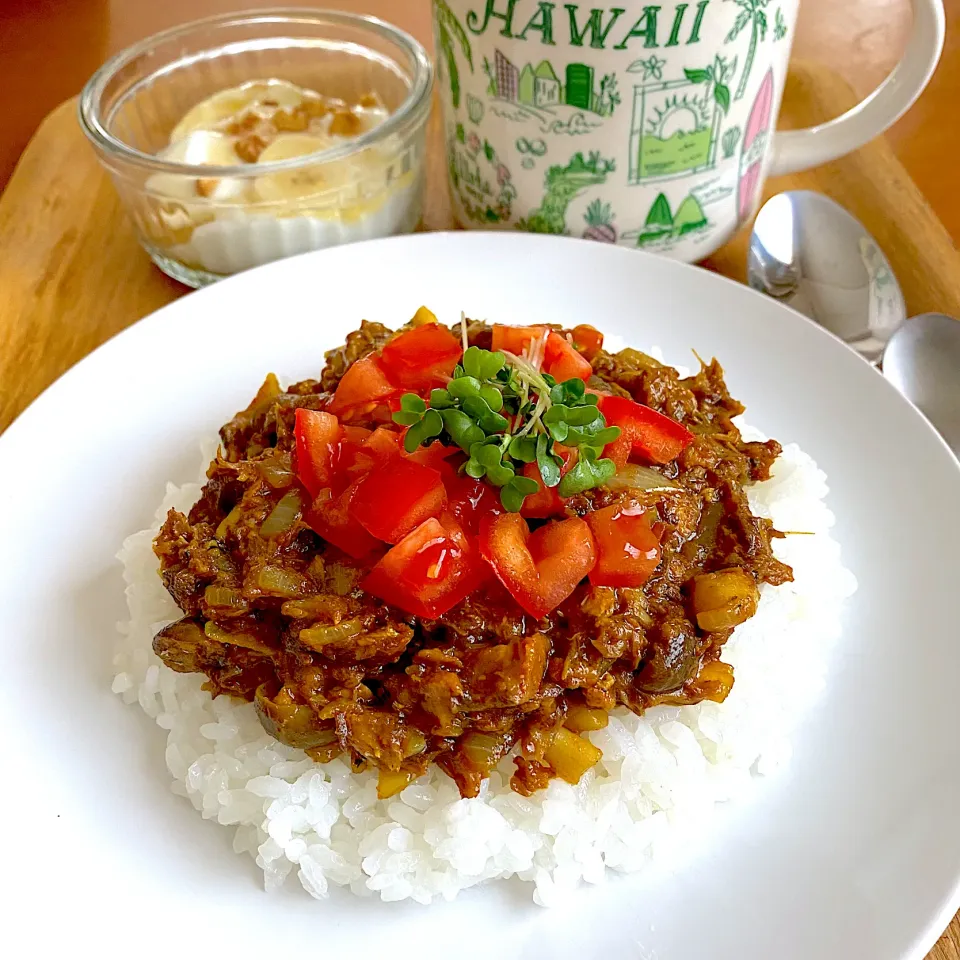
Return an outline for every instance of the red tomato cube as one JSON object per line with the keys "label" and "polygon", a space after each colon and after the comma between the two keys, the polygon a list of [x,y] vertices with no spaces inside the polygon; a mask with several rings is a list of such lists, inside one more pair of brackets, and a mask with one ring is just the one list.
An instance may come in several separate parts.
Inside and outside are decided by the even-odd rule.
{"label": "red tomato cube", "polygon": [[390,381],[376,356],[372,355],[352,363],[339,382],[329,407],[330,412],[341,415],[347,412],[352,412],[361,407],[371,408],[379,403],[383,403],[397,392],[397,387]]}
{"label": "red tomato cube", "polygon": [[295,412],[294,434],[295,438],[296,471],[299,480],[314,498],[321,489],[331,484],[342,430],[337,417],[327,412],[298,408]]}
{"label": "red tomato cube", "polygon": [[586,381],[592,374],[592,368],[590,363],[585,357],[581,355],[571,343],[558,333],[552,331],[547,340],[543,368],[544,372],[552,376],[559,382],[578,378]]}
{"label": "red tomato cube", "polygon": [[508,513],[498,516],[484,518],[480,528],[480,551],[500,581],[524,610],[538,619],[550,612],[571,595],[579,583],[593,568],[596,557],[592,534],[588,525],[578,518],[549,522],[531,535],[527,522],[518,514]]}
{"label": "red tomato cube", "polygon": [[463,529],[472,535],[477,535],[482,517],[504,513],[497,491],[488,483],[466,476],[454,475],[445,479],[448,495],[447,511],[454,517]]}
{"label": "red tomato cube", "polygon": [[404,390],[424,391],[443,384],[452,373],[463,352],[460,341],[452,335],[448,329],[437,324],[430,323],[404,332],[387,343],[382,350],[381,362],[390,379]]}
{"label": "red tomato cube", "polygon": [[330,489],[321,490],[303,519],[322,538],[356,559],[364,558],[381,546],[380,542],[374,537],[357,521],[351,516],[350,509],[351,502],[359,486],[360,481],[355,481],[335,497]]}
{"label": "red tomato cube", "polygon": [[446,494],[440,473],[436,470],[401,456],[381,465],[363,479],[351,505],[352,514],[369,533],[383,541],[395,544],[427,519],[438,515],[446,503]]}
{"label": "red tomato cube", "polygon": [[446,514],[440,519],[430,517],[389,550],[361,583],[363,589],[389,603],[417,616],[431,618],[441,616],[479,587],[490,574],[475,546],[452,516]]}
{"label": "red tomato cube", "polygon": [[510,326],[498,324],[494,324],[492,334],[492,351],[506,351],[519,356],[533,339],[545,339],[549,332],[549,328],[542,326]]}
{"label": "red tomato cube", "polygon": [[640,587],[648,581],[661,560],[661,546],[648,521],[645,508],[614,505],[586,515],[585,519],[593,534],[597,552],[597,562],[589,576],[591,583],[598,586],[625,587]]}

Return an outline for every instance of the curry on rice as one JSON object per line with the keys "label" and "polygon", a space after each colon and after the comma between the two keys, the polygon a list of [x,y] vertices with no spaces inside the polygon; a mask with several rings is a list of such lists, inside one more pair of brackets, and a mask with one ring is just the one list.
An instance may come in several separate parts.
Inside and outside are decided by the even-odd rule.
{"label": "curry on rice", "polygon": [[220,429],[222,444],[199,499],[187,515],[171,510],[154,543],[164,584],[185,615],[156,634],[153,650],[174,671],[205,673],[209,692],[253,701],[265,730],[320,762],[344,755],[356,770],[379,767],[378,795],[391,797],[436,763],[468,798],[503,758],[513,751],[512,789],[529,796],[557,775],[574,784],[601,754],[581,733],[605,726],[609,710],[725,699],[734,682],[733,670],[719,658],[733,629],[756,613],[760,583],[781,584],[793,575],[773,554],[770,540],[781,535],[749,508],[745,487],[767,478],[781,447],[774,441],[745,443],[732,419],[744,410],[729,394],[715,359],[689,379],[633,348],[610,354],[594,328],[508,327],[467,320],[447,330],[423,307],[401,332],[367,321],[327,358],[320,377],[283,388],[271,373],[250,405]]}

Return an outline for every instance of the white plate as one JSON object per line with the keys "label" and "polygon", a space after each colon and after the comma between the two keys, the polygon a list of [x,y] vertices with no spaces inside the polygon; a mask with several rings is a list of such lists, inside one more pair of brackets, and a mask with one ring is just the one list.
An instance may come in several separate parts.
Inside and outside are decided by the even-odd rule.
{"label": "white plate", "polygon": [[[186,297],[146,319],[95,352],[56,383],[0,438],[0,588],[5,627],[0,663],[3,770],[4,942],[42,936],[46,955],[87,941],[106,955],[292,955],[395,958],[417,955],[685,960],[828,960],[922,958],[960,903],[960,737],[957,553],[960,542],[960,468],[926,422],[856,355],[799,316],[737,284],[667,260],[579,241],[469,232],[372,242],[278,262]],[[826,693],[799,733],[791,768],[763,784],[750,802],[723,808],[708,849],[688,868],[584,888],[570,909],[546,911],[509,883],[468,892],[454,903],[427,908],[340,896],[318,904],[296,887],[268,896],[251,861],[230,851],[230,832],[205,821],[168,789],[161,730],[109,692],[114,624],[125,612],[116,551],[124,536],[147,525],[168,477],[182,482],[195,476],[198,443],[247,402],[268,369],[297,378],[317,374],[323,355],[364,317],[398,325],[423,302],[448,319],[461,311],[509,322],[590,322],[639,346],[659,344],[671,358],[717,354],[752,423],[783,441],[798,441],[828,472],[844,557],[859,579]]]}

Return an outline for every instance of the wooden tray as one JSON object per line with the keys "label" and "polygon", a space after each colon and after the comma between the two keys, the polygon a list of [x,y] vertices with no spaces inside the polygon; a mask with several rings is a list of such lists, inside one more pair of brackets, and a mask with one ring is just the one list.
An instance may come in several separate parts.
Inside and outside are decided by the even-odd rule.
{"label": "wooden tray", "polygon": [[[113,189],[78,127],[74,99],[58,107],[47,117],[23,155],[0,204],[0,431],[55,378],[107,339],[140,318],[188,292],[155,268],[136,242]],[[767,194],[790,189],[816,189],[840,201],[865,223],[885,251],[903,287],[909,313],[937,310],[960,317],[960,257],[950,238],[883,138],[853,155],[809,172],[770,181]],[[854,103],[855,96],[843,80],[821,67],[794,63],[785,93],[780,126],[788,128],[820,124]],[[436,185],[428,199],[425,221],[427,229],[445,229],[453,226],[444,182],[446,178],[439,124],[435,115],[432,132],[429,183]],[[737,279],[744,279],[747,229],[703,266]],[[958,917],[930,955],[930,960],[960,960],[960,921]]]}

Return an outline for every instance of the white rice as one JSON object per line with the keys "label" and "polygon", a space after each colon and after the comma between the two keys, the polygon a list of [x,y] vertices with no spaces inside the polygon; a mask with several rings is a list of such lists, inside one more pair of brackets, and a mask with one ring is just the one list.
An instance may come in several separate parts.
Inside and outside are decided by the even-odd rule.
{"label": "white rice", "polygon": [[119,625],[113,688],[128,703],[136,703],[168,733],[165,757],[174,792],[188,798],[203,816],[235,829],[234,850],[249,853],[263,870],[266,889],[278,888],[293,871],[308,894],[324,899],[332,885],[347,887],[357,895],[428,903],[488,880],[515,876],[534,884],[534,901],[555,906],[582,882],[602,883],[609,871],[636,872],[655,862],[667,862],[718,803],[744,794],[755,776],[766,775],[790,759],[790,735],[822,687],[831,650],[840,633],[840,605],[857,588],[853,575],[842,566],[839,545],[829,535],[834,519],[824,502],[827,478],[800,448],[788,446],[774,467],[772,479],[750,490],[751,507],[782,530],[810,532],[776,542],[776,555],[794,568],[795,582],[776,588],[763,586],[758,614],[735,632],[723,657],[735,667],[735,685],[726,703],[650,710],[642,719],[618,709],[606,729],[588,736],[603,752],[603,760],[575,787],[556,780],[533,798],[523,798],[508,788],[513,763],[505,759],[476,799],[462,800],[453,782],[436,768],[386,802],[376,798],[376,772],[354,775],[340,759],[321,766],[263,733],[252,705],[212,698],[201,690],[202,676],[173,673],[151,652],[156,630],[181,615],[161,584],[150,544],[169,508],[188,510],[200,493],[200,484],[169,485],[153,526],[126,539],[121,550],[130,620]]}

